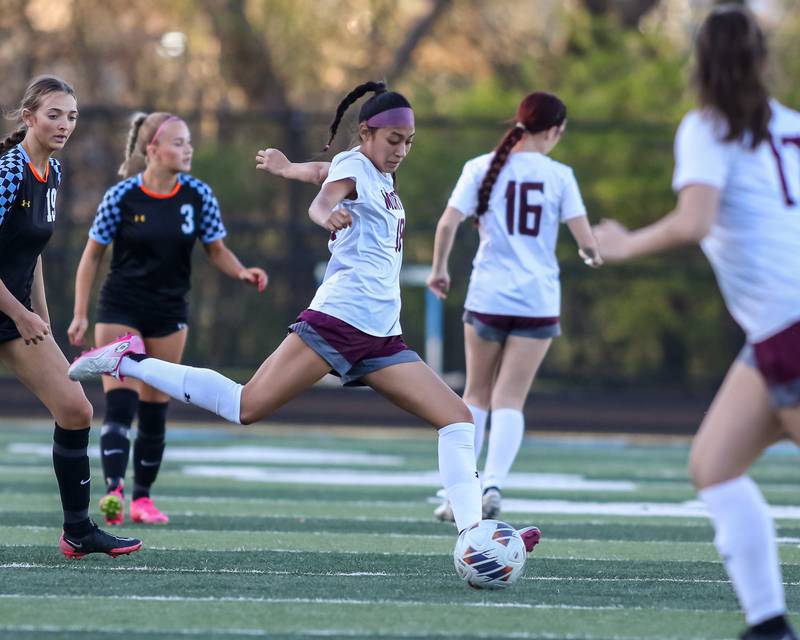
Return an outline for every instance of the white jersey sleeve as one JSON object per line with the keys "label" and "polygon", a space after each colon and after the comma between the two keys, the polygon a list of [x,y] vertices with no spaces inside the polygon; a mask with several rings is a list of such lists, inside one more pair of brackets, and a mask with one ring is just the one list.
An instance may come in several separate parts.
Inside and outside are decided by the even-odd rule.
{"label": "white jersey sleeve", "polygon": [[361,184],[362,190],[368,181],[369,171],[369,166],[365,163],[371,163],[363,154],[347,152],[339,154],[333,158],[328,175],[323,184],[323,185],[345,179],[352,179],[356,184],[356,191],[357,195],[353,202],[358,202],[361,198],[359,187]]}
{"label": "white jersey sleeve", "polygon": [[677,192],[691,184],[702,184],[709,185],[721,190],[726,185],[736,146],[722,141],[725,124],[710,114],[695,110],[685,116],[678,129],[674,144],[675,166],[672,184],[673,190]]}
{"label": "white jersey sleeve", "polygon": [[567,167],[564,173],[564,188],[561,199],[560,208],[560,220],[564,222],[570,219],[587,215],[586,208],[582,198],[578,184],[572,169]]}
{"label": "white jersey sleeve", "polygon": [[447,203],[447,207],[457,209],[465,218],[475,215],[478,203],[478,191],[493,153],[469,160],[464,166],[460,176]]}

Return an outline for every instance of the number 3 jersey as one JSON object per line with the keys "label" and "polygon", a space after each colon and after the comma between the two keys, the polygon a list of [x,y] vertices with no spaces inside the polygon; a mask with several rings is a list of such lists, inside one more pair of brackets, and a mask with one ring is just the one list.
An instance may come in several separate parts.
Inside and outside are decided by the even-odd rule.
{"label": "number 3 jersey", "polygon": [[107,191],[101,203],[89,233],[91,239],[103,245],[113,244],[113,254],[110,271],[101,292],[101,304],[135,309],[145,307],[150,315],[169,317],[185,316],[187,307],[186,296],[190,288],[191,255],[196,239],[208,244],[226,236],[216,198],[208,185],[186,174],[179,174],[175,188],[169,194],[155,194],[145,187],[140,174],[116,184]]}
{"label": "number 3 jersey", "polygon": [[356,183],[355,199],[344,199],[342,206],[352,215],[352,226],[332,234],[328,245],[331,253],[323,281],[309,307],[337,318],[372,336],[385,337],[402,334],[399,319],[401,305],[399,277],[401,267],[405,218],[403,206],[394,189],[391,174],[380,172],[364,154],[356,149],[338,154],[333,158],[325,184],[348,178]]}
{"label": "number 3 jersey", "polygon": [[[471,312],[528,317],[554,317],[560,315],[560,291],[559,268],[555,253],[560,222],[587,214],[572,168],[534,151],[510,154],[493,187],[487,211],[479,217],[480,244],[474,260],[465,306]],[[466,163],[447,205],[459,211],[465,217],[474,216],[478,205],[478,190],[494,155],[490,153],[476,157]]]}
{"label": "number 3 jersey", "polygon": [[61,179],[61,169],[58,161],[50,157],[44,176],[40,175],[32,165],[26,152],[21,144],[12,148],[0,158],[0,279],[16,299],[31,310],[30,297],[34,272],[38,258],[52,235],[56,217],[55,203],[57,190]]}
{"label": "number 3 jersey", "polygon": [[685,116],[676,135],[673,187],[676,192],[692,184],[710,185],[720,190],[720,203],[717,217],[701,246],[713,268],[729,311],[745,332],[749,342],[758,342],[780,331],[800,319],[800,114],[773,100],[769,103],[772,113],[769,125],[770,138],[752,150],[746,141],[724,142],[727,125],[710,113],[695,110]]}

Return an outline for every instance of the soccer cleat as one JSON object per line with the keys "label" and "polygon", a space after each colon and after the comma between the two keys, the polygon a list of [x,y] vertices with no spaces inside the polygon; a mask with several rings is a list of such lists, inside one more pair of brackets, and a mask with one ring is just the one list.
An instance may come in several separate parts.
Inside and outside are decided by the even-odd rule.
{"label": "soccer cleat", "polygon": [[483,492],[482,503],[482,515],[483,519],[497,519],[501,511],[501,495],[500,490],[496,487],[489,487]]}
{"label": "soccer cleat", "polygon": [[541,540],[541,532],[536,526],[530,526],[517,530],[525,545],[526,552],[530,553]]}
{"label": "soccer cleat", "polygon": [[455,522],[452,506],[449,500],[445,499],[434,511],[434,516],[439,520],[443,522]]}
{"label": "soccer cleat", "polygon": [[124,521],[125,500],[123,494],[122,485],[110,491],[99,500],[99,509],[107,525],[121,525]]}
{"label": "soccer cleat", "polygon": [[129,354],[145,354],[145,348],[142,340],[138,335],[128,334],[108,344],[95,348],[84,353],[76,359],[69,368],[68,375],[72,380],[83,381],[99,377],[103,375],[108,375],[120,380],[124,380],[124,376],[119,373],[119,369],[122,358]]}
{"label": "soccer cleat", "polygon": [[92,522],[92,528],[89,533],[79,537],[63,532],[59,542],[60,549],[65,556],[71,559],[79,559],[90,553],[104,553],[112,557],[116,557],[120,555],[126,555],[139,550],[142,545],[141,541],[135,538],[125,538],[112,535],[98,528],[96,524]]}
{"label": "soccer cleat", "polygon": [[767,632],[761,631],[751,628],[747,630],[740,636],[741,640],[798,640],[797,636],[782,615],[774,620],[779,624],[780,628]]}
{"label": "soccer cleat", "polygon": [[131,518],[133,522],[145,524],[166,524],[169,520],[168,516],[158,510],[149,497],[142,497],[132,501],[130,511]]}

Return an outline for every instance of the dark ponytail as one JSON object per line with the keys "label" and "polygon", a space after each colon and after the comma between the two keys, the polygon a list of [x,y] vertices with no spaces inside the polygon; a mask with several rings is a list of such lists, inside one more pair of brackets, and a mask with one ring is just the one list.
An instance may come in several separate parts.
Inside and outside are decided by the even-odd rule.
{"label": "dark ponytail", "polygon": [[[27,87],[20,103],[16,109],[7,114],[8,118],[21,122],[23,111],[36,112],[45,96],[55,92],[62,92],[75,97],[74,89],[66,82],[58,77],[43,75],[33,79]],[[22,123],[17,129],[0,142],[0,154],[4,153],[21,142],[25,137],[28,128]]]}
{"label": "dark ponytail", "polygon": [[377,95],[388,91],[385,82],[380,82],[368,81],[356,87],[346,95],[337,108],[335,117],[329,128],[329,139],[323,150],[326,151],[330,148],[337,131],[342,118],[347,109],[359,99],[369,92],[373,92]]}
{"label": "dark ponytail", "polygon": [[492,191],[500,172],[505,165],[512,149],[522,138],[526,132],[532,134],[547,130],[555,126],[561,126],[566,119],[567,111],[562,101],[552,94],[543,92],[535,92],[525,97],[518,107],[515,126],[508,130],[497,147],[488,169],[479,187],[478,194],[478,203],[476,211],[476,220],[487,211]]}
{"label": "dark ponytail", "polygon": [[702,107],[710,108],[724,117],[729,127],[724,141],[741,140],[746,134],[750,134],[749,144],[753,149],[769,138],[768,126],[771,115],[769,96],[763,76],[767,53],[765,37],[750,11],[739,5],[728,3],[716,7],[705,20],[699,31],[695,45],[696,61],[693,80],[699,95],[699,102]]}

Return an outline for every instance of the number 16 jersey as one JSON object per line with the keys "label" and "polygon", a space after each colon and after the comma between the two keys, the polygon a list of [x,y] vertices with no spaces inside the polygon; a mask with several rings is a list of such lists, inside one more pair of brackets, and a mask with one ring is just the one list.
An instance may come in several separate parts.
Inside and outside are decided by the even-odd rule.
{"label": "number 16 jersey", "polygon": [[[528,317],[555,317],[560,315],[560,291],[559,268],[555,253],[560,222],[587,214],[572,168],[534,151],[510,154],[494,185],[487,210],[479,219],[480,244],[474,260],[465,306],[467,310],[480,313]],[[490,152],[467,162],[447,204],[467,217],[475,215],[478,202],[478,190],[494,155]]]}
{"label": "number 16 jersey", "polygon": [[186,174],[179,174],[175,188],[169,194],[155,194],[145,187],[140,174],[116,184],[106,192],[89,233],[90,238],[103,245],[114,244],[111,268],[101,292],[101,304],[135,309],[145,307],[150,315],[168,317],[185,316],[187,307],[186,296],[190,288],[191,254],[196,238],[208,244],[226,236],[217,200],[208,185]]}

